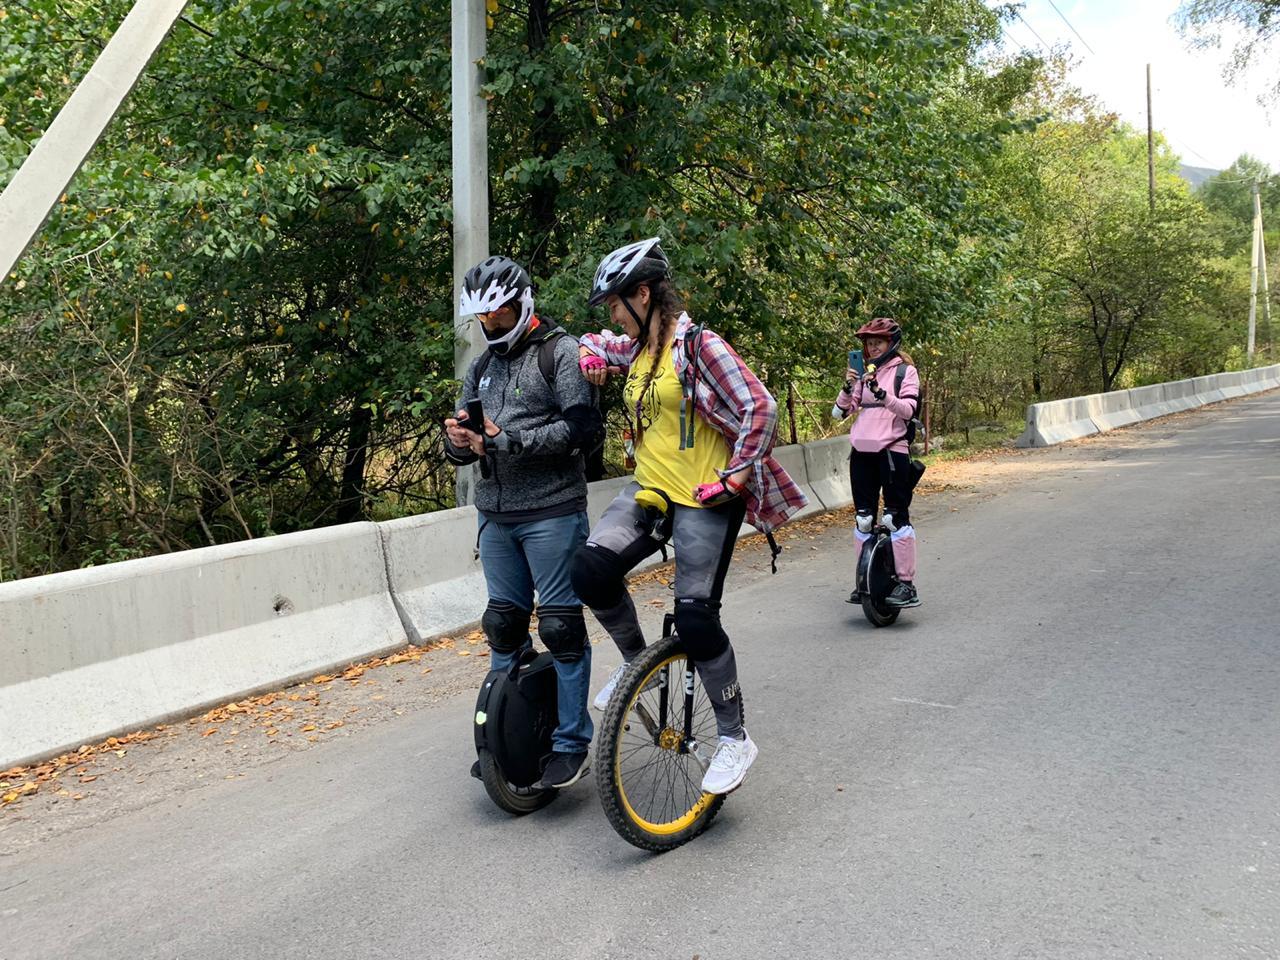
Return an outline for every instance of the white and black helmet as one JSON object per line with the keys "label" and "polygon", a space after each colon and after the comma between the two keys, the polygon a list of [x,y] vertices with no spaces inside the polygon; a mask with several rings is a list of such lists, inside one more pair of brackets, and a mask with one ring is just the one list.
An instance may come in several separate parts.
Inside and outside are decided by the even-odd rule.
{"label": "white and black helmet", "polygon": [[604,257],[597,268],[588,305],[596,306],[612,295],[625,294],[641,282],[670,277],[670,266],[666,256],[659,245],[660,237],[652,237],[618,248]]}
{"label": "white and black helmet", "polygon": [[482,328],[491,349],[500,354],[504,353],[523,338],[534,315],[534,302],[532,282],[524,269],[507,257],[493,256],[472,267],[465,275],[460,296],[459,312],[465,314],[479,314],[490,313],[517,300],[519,306],[517,322],[511,330],[492,337],[487,329]]}

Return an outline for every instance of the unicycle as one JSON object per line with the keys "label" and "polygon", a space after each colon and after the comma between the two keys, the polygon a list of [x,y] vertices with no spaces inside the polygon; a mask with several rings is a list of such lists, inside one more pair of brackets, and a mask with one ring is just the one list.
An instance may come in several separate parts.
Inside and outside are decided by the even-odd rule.
{"label": "unicycle", "polygon": [[[635,847],[661,853],[682,845],[706,830],[724,803],[725,796],[702,792],[701,782],[719,742],[714,708],[676,631],[674,614],[665,615],[661,641],[648,647],[631,662],[615,690],[600,725],[595,758],[598,789],[606,816],[616,832]],[[646,514],[640,525],[670,536],[669,502],[655,491],[641,490],[635,495]]]}
{"label": "unicycle", "polygon": [[557,690],[554,660],[549,652],[538,653],[526,646],[508,668],[493,670],[486,676],[477,699],[474,727],[478,774],[490,798],[499,808],[514,815],[524,815],[542,808],[554,800],[559,791],[537,787],[552,750],[552,735],[557,724]]}
{"label": "unicycle", "polygon": [[856,585],[864,615],[876,628],[893,624],[899,616],[900,609],[887,604],[887,598],[898,582],[898,578],[893,554],[890,530],[880,521],[873,526],[870,538],[864,542],[858,561]]}

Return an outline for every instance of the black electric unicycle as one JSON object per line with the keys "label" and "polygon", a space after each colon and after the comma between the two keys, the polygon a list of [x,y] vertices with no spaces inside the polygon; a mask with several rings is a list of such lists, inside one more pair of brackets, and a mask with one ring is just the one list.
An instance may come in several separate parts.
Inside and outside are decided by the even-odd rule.
{"label": "black electric unicycle", "polygon": [[864,542],[860,554],[857,569],[856,594],[860,601],[865,618],[876,627],[888,626],[895,622],[901,610],[889,604],[887,598],[898,582],[890,531],[881,521],[874,525],[870,538]]}
{"label": "black electric unicycle", "polygon": [[557,690],[554,660],[549,652],[538,653],[526,646],[508,668],[491,670],[481,686],[474,716],[474,734],[478,760],[473,772],[482,781],[489,796],[498,807],[514,815],[524,815],[540,809],[555,799],[558,791],[537,786],[552,752],[552,735],[557,723]]}

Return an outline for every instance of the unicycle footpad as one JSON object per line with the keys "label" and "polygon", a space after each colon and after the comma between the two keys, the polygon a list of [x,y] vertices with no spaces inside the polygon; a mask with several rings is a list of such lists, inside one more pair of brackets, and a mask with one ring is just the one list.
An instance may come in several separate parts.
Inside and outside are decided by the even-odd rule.
{"label": "unicycle footpad", "polygon": [[517,669],[493,670],[486,676],[478,696],[474,724],[475,743],[478,753],[485,750],[493,757],[506,780],[515,787],[527,788],[539,781],[546,759],[552,751],[552,735],[557,723],[557,696],[554,660],[549,653],[522,655]]}

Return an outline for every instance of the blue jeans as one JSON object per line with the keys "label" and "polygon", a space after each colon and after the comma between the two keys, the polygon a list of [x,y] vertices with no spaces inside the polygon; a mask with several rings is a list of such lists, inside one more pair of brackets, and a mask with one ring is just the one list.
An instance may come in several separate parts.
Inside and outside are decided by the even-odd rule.
{"label": "blue jeans", "polygon": [[[585,511],[564,516],[521,523],[504,523],[480,517],[479,547],[490,600],[510,603],[523,610],[534,610],[535,590],[538,604],[549,606],[582,606],[570,582],[570,565],[575,552],[586,540],[590,525]],[[553,734],[553,749],[560,752],[582,752],[588,749],[593,732],[593,724],[588,709],[589,682],[591,669],[591,645],[586,643],[582,658],[569,662],[556,661],[558,708],[558,725]],[[491,670],[509,667],[516,655],[491,651]]]}

